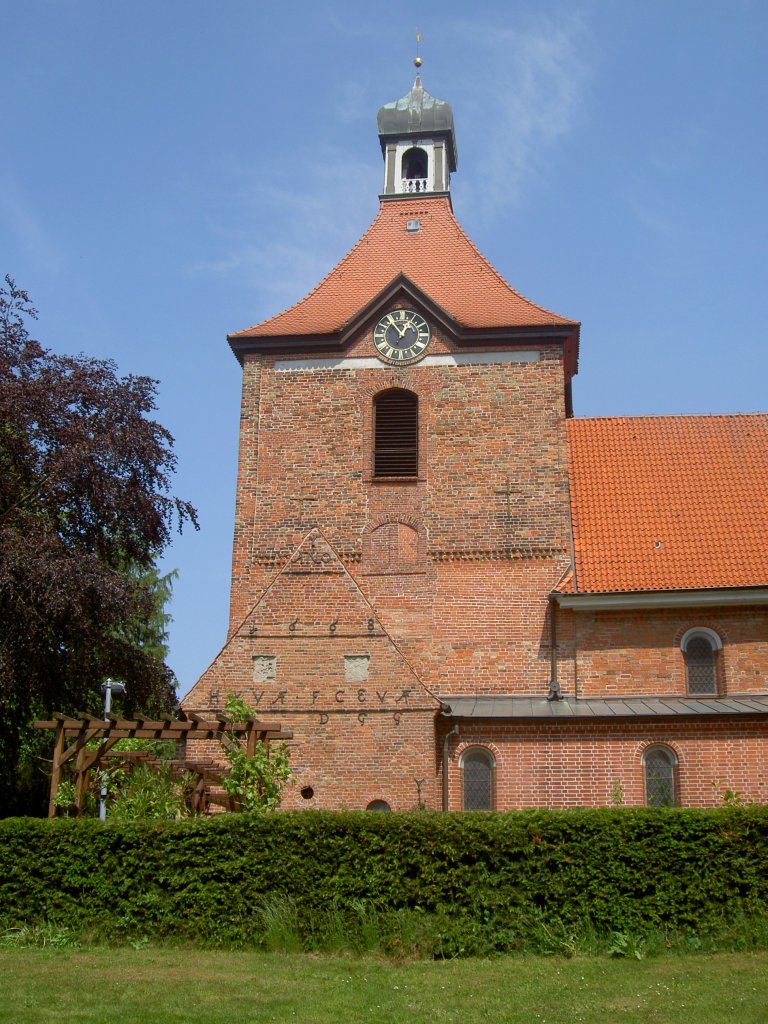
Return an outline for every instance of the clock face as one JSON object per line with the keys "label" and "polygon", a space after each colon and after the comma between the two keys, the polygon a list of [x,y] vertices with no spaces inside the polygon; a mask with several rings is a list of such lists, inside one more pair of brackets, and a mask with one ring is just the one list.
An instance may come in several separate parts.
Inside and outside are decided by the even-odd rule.
{"label": "clock face", "polygon": [[423,317],[412,311],[399,309],[386,314],[381,318],[374,329],[373,336],[374,344],[381,358],[390,363],[395,364],[413,361],[421,357],[429,344],[431,333],[429,325]]}

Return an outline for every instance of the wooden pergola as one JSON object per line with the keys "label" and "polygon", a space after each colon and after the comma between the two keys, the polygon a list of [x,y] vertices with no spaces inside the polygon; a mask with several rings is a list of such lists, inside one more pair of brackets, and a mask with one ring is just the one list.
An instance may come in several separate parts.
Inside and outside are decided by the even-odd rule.
{"label": "wooden pergola", "polygon": [[[75,806],[77,816],[82,813],[86,795],[91,784],[91,775],[101,767],[106,759],[128,763],[144,763],[153,768],[168,764],[172,773],[180,778],[189,772],[197,776],[191,795],[192,813],[202,813],[213,803],[222,804],[229,810],[238,810],[237,800],[211,792],[211,787],[220,787],[228,772],[212,759],[189,760],[184,756],[167,761],[159,759],[144,751],[113,751],[115,744],[122,739],[131,738],[174,741],[185,749],[187,740],[216,740],[226,749],[232,749],[234,737],[243,745],[249,758],[254,755],[257,743],[262,743],[268,748],[270,740],[290,740],[294,734],[277,723],[265,722],[250,717],[238,722],[232,722],[220,713],[212,721],[189,712],[184,720],[171,719],[151,720],[138,717],[132,720],[120,719],[110,714],[104,720],[83,712],[70,717],[56,712],[51,720],[34,722],[35,729],[55,730],[55,735],[48,815],[54,818],[56,811],[55,799],[65,765],[72,767],[75,774]],[[95,740],[100,745],[95,749],[87,749]]]}

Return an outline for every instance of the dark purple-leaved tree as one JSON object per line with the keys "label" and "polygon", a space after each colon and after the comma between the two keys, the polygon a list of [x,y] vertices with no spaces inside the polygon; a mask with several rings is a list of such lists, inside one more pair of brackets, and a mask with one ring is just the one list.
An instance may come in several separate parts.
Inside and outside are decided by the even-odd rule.
{"label": "dark purple-leaved tree", "polygon": [[124,712],[157,714],[174,706],[173,675],[160,657],[150,623],[158,619],[157,573],[152,571],[173,530],[188,522],[197,527],[195,508],[168,493],[175,460],[172,435],[148,416],[155,408],[156,382],[148,377],[118,376],[114,363],[82,356],[58,356],[30,337],[27,324],[36,315],[27,295],[9,278],[0,290],[0,815],[15,810],[19,756],[32,718],[56,711],[101,711],[100,685],[109,676],[128,683]]}

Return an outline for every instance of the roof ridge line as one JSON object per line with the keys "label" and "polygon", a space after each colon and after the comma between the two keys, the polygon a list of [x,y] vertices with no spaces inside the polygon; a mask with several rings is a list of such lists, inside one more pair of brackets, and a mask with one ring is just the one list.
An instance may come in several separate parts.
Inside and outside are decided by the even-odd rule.
{"label": "roof ridge line", "polygon": [[630,421],[634,422],[642,420],[657,422],[665,420],[674,420],[681,421],[685,420],[748,419],[768,419],[768,412],[757,411],[746,413],[742,412],[730,413],[679,413],[661,414],[645,413],[633,415],[595,416],[579,416],[569,417],[566,423],[567,428],[572,424]]}
{"label": "roof ridge line", "polygon": [[541,312],[551,316],[554,322],[562,323],[564,321],[575,326],[581,322],[560,316],[552,310],[533,301],[512,286],[482,251],[478,247],[463,228],[450,207],[448,208],[449,215],[459,233],[479,258],[483,261],[502,284],[517,297]]}

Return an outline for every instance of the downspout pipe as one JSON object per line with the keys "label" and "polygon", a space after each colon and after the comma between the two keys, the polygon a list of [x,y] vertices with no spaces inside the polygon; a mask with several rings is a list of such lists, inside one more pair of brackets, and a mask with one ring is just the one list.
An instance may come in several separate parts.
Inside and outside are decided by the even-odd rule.
{"label": "downspout pipe", "polygon": [[550,680],[551,684],[558,682],[557,675],[557,602],[550,596],[550,634],[551,648],[550,652],[551,664]]}
{"label": "downspout pipe", "polygon": [[445,734],[443,745],[442,771],[443,775],[442,779],[443,789],[443,812],[449,811],[449,794],[448,763],[449,757],[448,753],[449,743],[451,736],[459,736],[459,727],[458,724]]}
{"label": "downspout pipe", "polygon": [[556,701],[562,699],[560,687],[557,676],[558,665],[557,650],[557,618],[558,606],[556,601],[552,595],[550,595],[550,639],[551,643],[550,648],[550,677],[549,692],[547,698],[550,701]]}

